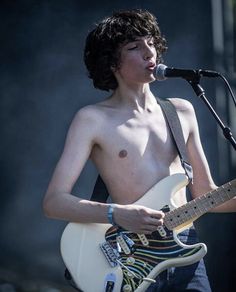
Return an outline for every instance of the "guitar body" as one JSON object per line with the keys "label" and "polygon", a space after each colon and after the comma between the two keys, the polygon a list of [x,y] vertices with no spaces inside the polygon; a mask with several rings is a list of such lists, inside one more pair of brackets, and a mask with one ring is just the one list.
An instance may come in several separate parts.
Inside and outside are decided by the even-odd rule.
{"label": "guitar body", "polygon": [[[164,226],[159,230],[150,235],[140,235],[114,227],[109,224],[91,224],[69,223],[66,227],[62,235],[61,242],[61,252],[63,260],[77,286],[84,292],[106,292],[135,291],[140,292],[145,291],[157,276],[164,270],[172,266],[183,266],[191,264],[198,261],[206,254],[207,250],[205,244],[199,243],[192,245],[185,245],[178,239],[177,234],[189,226],[181,226],[181,230],[169,230]],[[172,210],[176,208],[174,201],[174,194],[188,183],[187,177],[183,174],[175,174],[162,180],[151,188],[148,192],[133,204],[141,205],[159,210],[166,209]],[[104,244],[104,242],[108,243],[108,247]]]}

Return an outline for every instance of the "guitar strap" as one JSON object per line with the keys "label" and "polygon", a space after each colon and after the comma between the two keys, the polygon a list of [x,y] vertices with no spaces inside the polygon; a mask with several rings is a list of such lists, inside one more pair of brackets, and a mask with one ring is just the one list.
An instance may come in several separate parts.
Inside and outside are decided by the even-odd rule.
{"label": "guitar strap", "polygon": [[187,176],[189,180],[189,182],[192,182],[193,178],[193,172],[191,164],[188,161],[187,150],[181,125],[176,109],[172,102],[168,99],[163,100],[164,99],[157,99],[161,107],[165,117],[171,133],[174,142],[180,158],[182,166],[184,169]]}
{"label": "guitar strap", "polygon": [[[192,168],[187,158],[187,151],[182,129],[179,118],[174,105],[172,104],[170,100],[166,99],[162,99],[158,98],[157,100],[161,107],[168,125],[174,142],[176,146],[178,153],[180,157],[181,163],[190,182],[193,178],[193,173]],[[91,198],[92,201],[106,202],[109,196],[109,194],[105,184],[102,179],[100,175],[99,175],[96,181]]]}

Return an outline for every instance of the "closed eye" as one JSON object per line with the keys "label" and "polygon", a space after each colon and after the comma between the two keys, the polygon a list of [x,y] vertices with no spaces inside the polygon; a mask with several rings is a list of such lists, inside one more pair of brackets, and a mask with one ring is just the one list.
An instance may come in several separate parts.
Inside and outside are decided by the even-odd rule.
{"label": "closed eye", "polygon": [[138,49],[138,46],[134,46],[127,49],[130,50],[128,51],[136,49],[137,47]]}

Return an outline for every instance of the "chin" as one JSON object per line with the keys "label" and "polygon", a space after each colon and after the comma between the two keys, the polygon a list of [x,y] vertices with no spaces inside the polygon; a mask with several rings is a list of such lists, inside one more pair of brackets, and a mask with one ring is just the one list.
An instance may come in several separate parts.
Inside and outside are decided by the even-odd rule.
{"label": "chin", "polygon": [[155,80],[154,76],[150,76],[147,81],[149,83],[151,83],[155,81],[156,79]]}

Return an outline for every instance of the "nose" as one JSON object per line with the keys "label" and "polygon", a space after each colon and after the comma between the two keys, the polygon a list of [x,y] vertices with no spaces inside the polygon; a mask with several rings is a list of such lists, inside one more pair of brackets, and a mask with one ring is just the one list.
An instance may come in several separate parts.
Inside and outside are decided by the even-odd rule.
{"label": "nose", "polygon": [[147,44],[145,44],[144,48],[143,57],[146,61],[147,60],[151,59],[154,55],[154,47]]}

